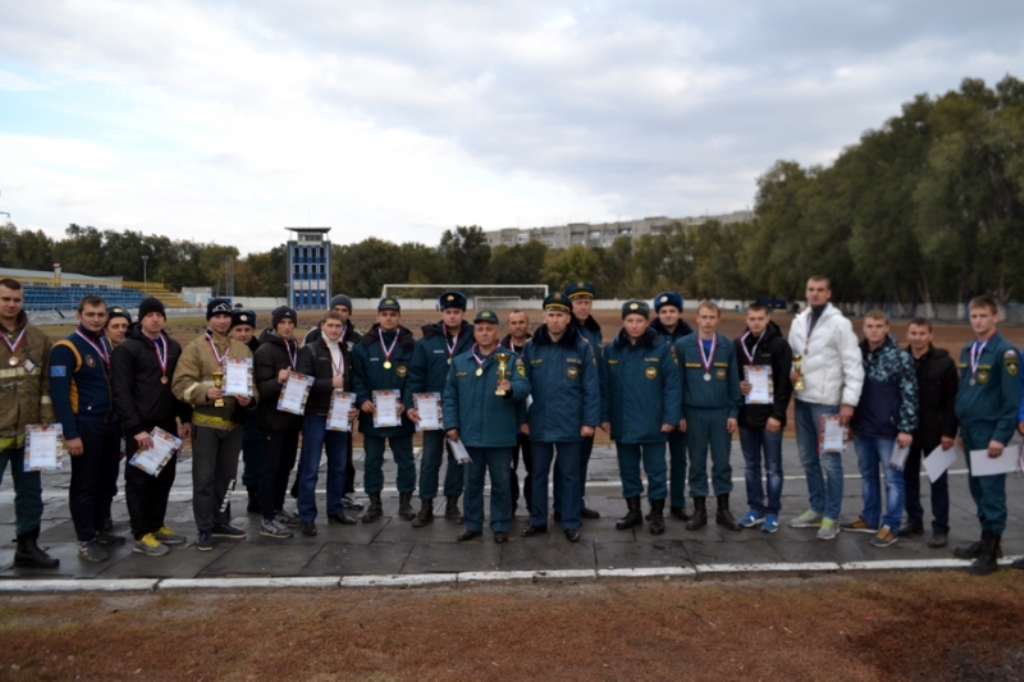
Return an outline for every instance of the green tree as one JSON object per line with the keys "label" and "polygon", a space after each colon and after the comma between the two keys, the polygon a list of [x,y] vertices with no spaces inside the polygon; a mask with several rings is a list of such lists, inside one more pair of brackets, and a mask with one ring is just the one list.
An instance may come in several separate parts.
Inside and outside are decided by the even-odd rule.
{"label": "green tree", "polygon": [[457,226],[455,230],[445,230],[437,250],[444,267],[446,281],[437,283],[459,283],[466,284],[487,283],[489,279],[488,267],[491,259],[491,250],[480,226]]}

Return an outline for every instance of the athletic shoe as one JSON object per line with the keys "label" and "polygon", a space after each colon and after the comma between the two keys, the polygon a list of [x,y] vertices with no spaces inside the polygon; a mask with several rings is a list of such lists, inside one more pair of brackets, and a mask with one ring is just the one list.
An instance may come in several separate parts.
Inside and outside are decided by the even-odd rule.
{"label": "athletic shoe", "polygon": [[269,521],[265,519],[262,523],[260,533],[263,536],[278,539],[286,539],[292,537],[294,533],[275,519]]}
{"label": "athletic shoe", "polygon": [[213,549],[215,545],[211,531],[207,530],[208,531],[199,531],[196,543],[195,544],[197,550],[202,551],[209,551]]}
{"label": "athletic shoe", "polygon": [[946,546],[947,542],[947,535],[939,533],[934,533],[931,537],[927,542],[927,546],[931,548],[941,548]]}
{"label": "athletic shoe", "polygon": [[761,531],[768,533],[776,533],[779,527],[779,520],[777,514],[767,514],[764,519]]}
{"label": "athletic shoe", "polygon": [[123,546],[126,541],[123,536],[115,535],[106,531],[103,531],[97,535],[96,540],[102,546],[106,547]]}
{"label": "athletic shoe", "polygon": [[359,511],[363,509],[364,505],[356,501],[352,495],[344,495],[341,501],[344,508],[350,510]]}
{"label": "athletic shoe", "polygon": [[840,530],[839,525],[835,519],[823,518],[820,523],[819,529],[817,533],[817,538],[821,540],[833,540],[838,534]]}
{"label": "athletic shoe", "polygon": [[78,554],[79,558],[94,563],[99,563],[107,560],[110,557],[95,538],[94,540],[86,542],[81,542]]}
{"label": "athletic shoe", "polygon": [[314,521],[310,521],[306,522],[303,522],[301,526],[301,531],[303,535],[308,537],[312,537],[317,535],[317,528]]}
{"label": "athletic shoe", "polygon": [[169,553],[169,548],[160,542],[153,533],[149,533],[134,542],[133,552],[144,554],[150,556],[162,556]]}
{"label": "athletic shoe", "polygon": [[924,529],[923,524],[917,523],[919,524],[909,524],[901,528],[896,535],[899,537],[904,537],[919,536],[924,534]]}
{"label": "athletic shoe", "polygon": [[813,528],[820,527],[822,523],[822,515],[810,510],[808,510],[799,516],[791,520],[788,525],[792,528]]}
{"label": "athletic shoe", "polygon": [[744,528],[750,528],[762,524],[765,519],[764,515],[754,510],[749,510],[739,521],[739,525]]}
{"label": "athletic shoe", "polygon": [[875,547],[887,547],[897,542],[897,538],[888,526],[883,526],[878,532],[876,536],[870,540],[870,544]]}
{"label": "athletic shoe", "polygon": [[277,513],[275,520],[282,525],[291,528],[297,528],[301,527],[302,523],[297,514],[284,510]]}
{"label": "athletic shoe", "polygon": [[176,534],[166,525],[163,525],[157,532],[153,534],[158,541],[166,545],[173,545],[184,544],[188,539],[184,536]]}
{"label": "athletic shoe", "polygon": [[877,534],[879,529],[866,523],[862,516],[858,516],[853,522],[849,523],[841,524],[842,531]]}
{"label": "athletic shoe", "polygon": [[234,540],[244,540],[246,537],[246,533],[238,528],[235,528],[227,524],[217,524],[211,531],[213,537],[218,538],[222,538]]}

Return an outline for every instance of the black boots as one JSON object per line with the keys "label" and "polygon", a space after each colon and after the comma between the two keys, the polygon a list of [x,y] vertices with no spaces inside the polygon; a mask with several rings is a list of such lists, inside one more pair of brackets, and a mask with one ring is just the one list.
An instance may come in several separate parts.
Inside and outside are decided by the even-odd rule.
{"label": "black boots", "polygon": [[248,499],[247,508],[248,513],[260,514],[261,510],[259,502],[258,487],[256,484],[251,486],[247,486]]}
{"label": "black boots", "polygon": [[14,567],[52,569],[59,566],[59,559],[52,558],[36,544],[41,530],[38,527],[17,537],[17,547],[14,557]]}
{"label": "black boots", "polygon": [[1001,554],[1001,536],[990,531],[983,531],[980,550],[975,560],[967,569],[970,574],[977,576],[987,576],[994,572],[998,567],[997,559]]}
{"label": "black boots", "polygon": [[621,530],[627,530],[636,526],[640,526],[644,523],[641,508],[641,501],[639,496],[635,497],[627,498],[628,511],[626,516],[616,523],[616,529]]}
{"label": "black boots", "polygon": [[[975,542],[968,546],[964,547],[958,547],[954,549],[954,555],[959,558],[970,559],[975,559],[979,557],[983,548],[986,532],[983,531],[982,536],[982,540]],[[1001,548],[997,550],[997,558],[1001,558],[1002,556]]]}
{"label": "black boots", "polygon": [[659,535],[665,533],[664,514],[665,499],[660,500],[651,500],[651,504],[650,523],[649,528],[652,535]]}
{"label": "black boots", "polygon": [[398,515],[405,520],[412,520],[416,515],[412,508],[412,493],[400,493],[399,498],[399,504]]}
{"label": "black boots", "polygon": [[446,498],[446,504],[445,519],[450,522],[458,524],[463,523],[463,517],[458,508],[458,496],[448,495]]}
{"label": "black boots", "polygon": [[375,521],[382,516],[382,506],[380,493],[372,493],[368,495],[369,499],[369,503],[366,511],[363,517],[363,523],[369,523]]}
{"label": "black boots", "polygon": [[742,528],[732,514],[729,508],[729,494],[719,494],[717,498],[716,523],[723,526],[729,530],[736,531],[740,531]]}
{"label": "black boots", "polygon": [[411,525],[415,528],[421,528],[431,523],[434,517],[433,512],[433,500],[421,500],[421,507],[415,518],[413,520]]}
{"label": "black boots", "polygon": [[688,521],[690,517],[686,512],[684,507],[679,507],[671,506],[670,509],[670,514],[675,517],[683,521]]}
{"label": "black boots", "polygon": [[685,528],[688,530],[695,530],[703,527],[707,525],[706,497],[694,497],[694,512],[690,519],[686,524]]}

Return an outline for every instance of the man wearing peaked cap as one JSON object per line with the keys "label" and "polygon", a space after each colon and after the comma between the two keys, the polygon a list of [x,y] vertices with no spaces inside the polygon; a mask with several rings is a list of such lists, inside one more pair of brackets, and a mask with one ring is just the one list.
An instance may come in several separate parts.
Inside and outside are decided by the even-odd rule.
{"label": "man wearing peaked cap", "polygon": [[378,312],[381,312],[385,310],[393,310],[397,312],[401,312],[401,306],[397,299],[392,297],[384,297],[379,303],[377,307]]}
{"label": "man wearing peaked cap", "polygon": [[[565,289],[564,294],[571,301],[572,313],[572,323],[586,340],[592,345],[595,357],[600,355],[603,344],[603,338],[601,328],[591,313],[593,302],[596,296],[596,289],[592,283],[584,281],[577,281],[569,284]],[[593,447],[593,436],[583,439],[580,455],[580,495],[584,498],[589,461]],[[583,518],[595,519],[601,517],[598,512],[587,507],[582,501],[581,514]],[[556,486],[554,505],[556,515],[561,513],[560,486]],[[598,367],[599,376],[603,374],[604,368],[600,363]],[[603,385],[603,375],[600,383]]]}
{"label": "man wearing peaked cap", "polygon": [[[670,455],[670,514],[683,521],[689,521],[689,516],[686,511],[687,453],[687,434],[677,429],[668,435],[668,444]],[[654,310],[657,317],[651,322],[650,327],[671,344],[692,333],[693,329],[681,317],[684,308],[683,297],[676,291],[663,291],[654,298]]]}
{"label": "man wearing peaked cap", "polygon": [[[403,401],[413,423],[420,421],[413,396],[420,393],[438,393],[443,395],[454,357],[468,351],[473,343],[473,326],[465,322],[466,297],[458,291],[446,291],[439,296],[438,305],[443,316],[439,322],[422,327],[422,338],[415,344]],[[446,443],[443,431],[433,430],[423,432],[423,449],[420,467],[419,488],[421,507],[412,524],[416,528],[423,527],[433,521],[433,503],[438,491],[440,467],[443,459],[447,461],[444,488],[446,502],[445,519],[454,523],[461,523],[463,519],[458,507],[458,501],[464,490],[465,475]]]}

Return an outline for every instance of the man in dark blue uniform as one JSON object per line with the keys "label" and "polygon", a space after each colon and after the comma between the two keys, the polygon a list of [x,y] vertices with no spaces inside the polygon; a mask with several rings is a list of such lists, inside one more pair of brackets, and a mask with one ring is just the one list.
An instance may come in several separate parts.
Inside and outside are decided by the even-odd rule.
{"label": "man in dark blue uniform", "polygon": [[404,392],[415,343],[412,332],[400,324],[401,314],[398,299],[386,296],[378,305],[377,323],[364,335],[353,351],[353,390],[356,394],[360,413],[359,417],[360,431],[364,436],[364,485],[370,502],[362,520],[365,524],[382,517],[381,493],[384,482],[382,467],[386,440],[390,446],[398,468],[396,485],[399,492],[399,516],[406,520],[415,518],[411,502],[416,483],[416,473],[412,442],[414,427],[400,400],[397,409],[401,420],[397,426],[374,426],[375,409],[373,398],[374,391],[386,390]]}
{"label": "man in dark blue uniform", "polygon": [[[687,445],[686,434],[677,428],[668,435],[668,446],[670,454],[670,468],[669,472],[670,490],[670,514],[684,521],[690,520],[686,510],[686,502],[685,493],[687,477]],[[683,297],[676,291],[665,291],[657,295],[654,300],[654,309],[657,316],[651,323],[651,328],[673,345],[680,339],[694,331],[681,317],[684,307]]]}
{"label": "man in dark blue uniform", "polygon": [[57,418],[62,425],[66,448],[71,458],[72,471],[69,506],[80,546],[78,556],[85,561],[101,562],[110,558],[103,547],[124,545],[125,538],[103,531],[111,501],[120,461],[120,425],[112,398],[109,354],[101,338],[107,319],[107,307],[103,299],[96,296],[86,296],[80,301],[77,314],[79,326],[71,335],[53,345],[50,356],[50,393]]}
{"label": "man in dark blue uniform", "polygon": [[[417,424],[420,419],[415,407],[414,394],[429,393],[444,394],[445,386],[454,357],[468,351],[473,344],[473,326],[464,321],[466,297],[458,291],[447,291],[438,298],[443,320],[436,323],[422,327],[423,336],[415,345],[404,395],[406,411],[412,421]],[[412,523],[413,528],[423,527],[432,522],[434,500],[438,491],[439,473],[444,453],[448,451],[443,430],[423,431],[423,446],[420,466],[419,489],[421,508]],[[458,499],[462,495],[465,476],[449,450],[444,487],[446,502],[445,518],[452,523],[462,523],[462,518],[458,506]]]}
{"label": "man in dark blue uniform", "polygon": [[583,498],[580,492],[580,453],[584,439],[592,439],[600,418],[600,381],[593,347],[581,335],[576,326],[570,324],[571,303],[565,295],[555,293],[544,300],[545,321],[524,348],[522,358],[531,387],[532,405],[529,409],[527,424],[522,427],[531,439],[533,457],[531,525],[522,533],[526,537],[548,532],[548,477],[557,446],[557,466],[561,474],[561,481],[555,480],[556,491],[561,491],[562,507],[561,521],[566,537],[573,542],[579,541],[580,513]]}
{"label": "man in dark blue uniform", "polygon": [[[962,348],[960,356],[960,379],[955,406],[956,416],[960,423],[960,436],[970,471],[972,467],[970,451],[984,450],[991,459],[1002,456],[1017,427],[1021,408],[1020,355],[1015,347],[996,330],[999,319],[998,307],[994,299],[988,296],[973,298],[969,305],[970,322],[976,339]],[[971,494],[977,506],[977,515],[982,528],[981,540],[967,547],[955,548],[956,557],[976,559],[967,570],[972,574],[982,576],[990,574],[998,568],[997,560],[1001,553],[1001,535],[1005,529],[1007,517],[1005,474],[974,476],[972,471],[969,482]]]}
{"label": "man in dark blue uniform", "polygon": [[[489,471],[491,482],[491,527],[495,543],[507,542],[512,516],[509,482],[511,460],[518,426],[524,414],[519,408],[531,391],[524,366],[516,354],[498,346],[498,318],[492,310],[482,310],[475,316],[474,341],[469,352],[458,355],[453,361],[444,393],[443,418],[447,437],[464,444],[471,460],[466,466],[465,530],[457,537],[461,543],[482,535],[484,516],[484,476]],[[498,352],[506,354],[504,368],[496,356]]]}
{"label": "man in dark blue uniform", "polygon": [[650,532],[655,535],[664,533],[664,507],[667,491],[665,449],[667,435],[677,429],[681,414],[681,379],[677,360],[671,344],[648,326],[649,305],[640,301],[627,301],[622,308],[623,328],[611,343],[604,348],[602,359],[607,390],[602,391],[602,428],[610,432],[616,446],[624,497],[627,501],[628,513],[616,526],[621,531],[643,524],[641,505],[643,486],[640,474],[641,460],[648,479],[648,497],[650,501]]}
{"label": "man in dark blue uniform", "polygon": [[707,524],[706,498],[708,494],[707,461],[709,448],[711,453],[713,490],[717,498],[716,522],[730,530],[741,530],[729,508],[729,495],[732,489],[732,471],[729,461],[732,436],[738,429],[737,417],[742,400],[733,343],[725,336],[715,332],[721,316],[717,304],[705,300],[697,309],[698,332],[687,336],[677,342],[675,348],[679,360],[683,365],[683,416],[679,427],[687,433],[690,458],[690,488],[695,504],[695,512],[685,527],[691,531]]}
{"label": "man in dark blue uniform", "polygon": [[[572,323],[582,337],[591,344],[595,358],[600,355],[603,344],[603,338],[600,326],[591,314],[594,300],[596,296],[596,290],[592,282],[578,281],[569,284],[565,289],[564,294],[572,303]],[[593,435],[582,440],[580,455],[580,478],[581,514],[582,518],[593,519],[600,518],[600,513],[587,507],[581,498],[585,497],[589,462],[593,448]],[[560,489],[556,486],[554,503],[556,518],[559,514],[561,509]],[[603,368],[599,366],[598,373],[600,379]],[[556,484],[558,481],[558,474],[556,474]]]}

